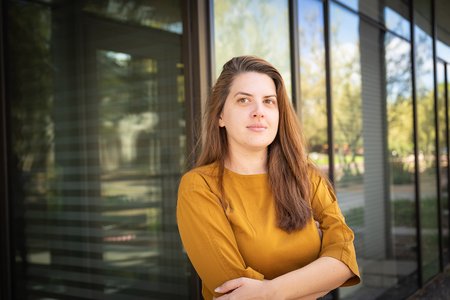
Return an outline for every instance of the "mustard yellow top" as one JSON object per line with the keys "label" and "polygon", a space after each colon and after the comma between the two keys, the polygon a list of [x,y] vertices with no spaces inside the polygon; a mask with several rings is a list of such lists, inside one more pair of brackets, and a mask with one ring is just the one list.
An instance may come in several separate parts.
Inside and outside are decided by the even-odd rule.
{"label": "mustard yellow top", "polygon": [[[274,198],[269,185],[267,174],[243,175],[225,169],[223,183],[229,205],[225,212],[219,201],[220,194],[217,179],[217,163],[191,170],[182,177],[178,192],[177,215],[178,227],[184,247],[194,267],[202,280],[202,291],[204,298],[208,300],[221,294],[214,294],[213,290],[228,280],[240,277],[247,277],[257,279],[271,279],[302,267],[323,256],[333,257],[345,263],[355,275],[343,285],[353,285],[360,282],[359,274],[353,242],[354,238],[353,232],[346,224],[334,194],[318,174],[311,172],[309,179],[312,183],[313,195],[310,201],[314,216],[303,230],[288,233],[277,227]],[[318,221],[323,234],[321,241],[314,219]]]}

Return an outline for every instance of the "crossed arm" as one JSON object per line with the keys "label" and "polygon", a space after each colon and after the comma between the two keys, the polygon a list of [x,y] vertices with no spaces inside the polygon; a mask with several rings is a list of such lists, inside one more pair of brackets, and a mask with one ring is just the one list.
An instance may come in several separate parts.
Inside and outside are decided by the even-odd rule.
{"label": "crossed arm", "polygon": [[262,281],[243,277],[228,281],[216,288],[215,292],[225,294],[215,299],[220,300],[247,299],[295,299],[297,300],[316,299],[325,295],[333,289],[338,287],[354,275],[346,265],[337,259],[330,257],[321,257],[304,267],[290,272],[271,280],[266,280]]}

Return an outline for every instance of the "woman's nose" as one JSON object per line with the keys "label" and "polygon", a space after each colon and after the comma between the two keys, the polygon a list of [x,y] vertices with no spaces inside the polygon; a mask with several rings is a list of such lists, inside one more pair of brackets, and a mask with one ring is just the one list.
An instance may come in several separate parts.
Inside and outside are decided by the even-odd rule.
{"label": "woman's nose", "polygon": [[264,118],[264,114],[262,112],[256,111],[258,112],[254,112],[252,116],[255,118]]}
{"label": "woman's nose", "polygon": [[255,118],[264,118],[264,113],[262,107],[262,105],[256,104],[254,111],[252,113],[252,117]]}

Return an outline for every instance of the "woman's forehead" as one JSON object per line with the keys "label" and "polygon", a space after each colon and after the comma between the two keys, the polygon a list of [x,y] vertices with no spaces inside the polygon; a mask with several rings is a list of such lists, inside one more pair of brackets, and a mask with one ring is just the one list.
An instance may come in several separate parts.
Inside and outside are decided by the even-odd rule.
{"label": "woman's forehead", "polygon": [[276,95],[276,89],[274,81],[267,75],[262,73],[252,72],[247,72],[239,74],[235,77],[231,85],[230,90],[230,95],[234,96],[240,93],[250,95],[258,95],[269,96]]}

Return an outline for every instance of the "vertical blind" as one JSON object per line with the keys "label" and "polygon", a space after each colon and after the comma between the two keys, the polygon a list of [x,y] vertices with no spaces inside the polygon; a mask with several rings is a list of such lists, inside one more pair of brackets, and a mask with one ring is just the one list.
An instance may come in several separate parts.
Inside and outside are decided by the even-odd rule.
{"label": "vertical blind", "polygon": [[7,14],[8,95],[10,111],[11,146],[9,172],[13,185],[11,201],[14,215],[13,232],[15,255],[15,299],[188,299],[188,264],[178,236],[175,215],[177,184],[185,162],[184,75],[181,42],[183,32],[180,1],[79,1],[37,2],[7,1]]}

